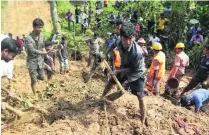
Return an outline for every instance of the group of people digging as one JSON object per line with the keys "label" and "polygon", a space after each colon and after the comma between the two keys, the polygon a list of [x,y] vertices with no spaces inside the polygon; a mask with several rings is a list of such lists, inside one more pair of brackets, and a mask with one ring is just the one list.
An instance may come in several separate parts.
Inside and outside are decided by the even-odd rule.
{"label": "group of people digging", "polygon": [[[88,66],[90,66],[91,60],[94,57],[94,63],[89,76],[93,74],[101,61],[106,61],[107,57],[110,52],[114,52],[113,59],[113,65],[117,63],[117,68],[114,68],[113,72],[109,71],[113,77],[109,79],[101,97],[105,98],[108,92],[110,91],[114,84],[120,82],[126,89],[130,89],[131,93],[135,95],[138,99],[141,119],[144,124],[146,116],[146,106],[144,100],[144,95],[150,90],[155,96],[159,95],[161,82],[165,75],[165,63],[166,59],[162,46],[159,42],[152,42],[152,49],[154,53],[152,61],[148,75],[146,80],[145,64],[144,60],[148,53],[146,49],[145,42],[143,38],[136,39],[135,26],[130,22],[124,22],[121,26],[120,30],[116,37],[115,41],[110,46],[109,44],[103,54],[99,53],[99,46],[101,43],[98,37],[98,33],[95,33],[93,37],[85,41],[89,47],[89,57]],[[27,36],[25,41],[27,52],[27,66],[31,80],[31,87],[35,96],[37,91],[36,84],[36,79],[44,80],[45,76],[44,68],[46,69],[49,79],[54,70],[53,68],[55,57],[54,51],[51,43],[45,42],[43,34],[41,32],[44,24],[42,20],[37,17],[33,22],[33,31]],[[195,105],[195,111],[203,110],[209,99],[209,91],[206,89],[199,89],[184,97],[184,93],[189,91],[195,87],[200,83],[203,83],[207,79],[209,71],[209,47],[206,47],[203,51],[204,56],[201,58],[199,66],[193,78],[185,88],[179,97],[181,105],[184,106]],[[185,73],[185,67],[188,66],[189,60],[188,56],[183,52],[184,44],[182,43],[176,43],[176,53],[174,65],[170,73],[169,78],[176,78],[179,82]],[[20,51],[20,44],[15,40],[7,37],[1,41],[1,62],[7,63],[12,60]],[[67,72],[69,64],[66,46],[66,37],[63,36],[61,42],[58,46],[59,59],[61,72],[64,67],[64,72]],[[166,84],[165,95],[169,95],[170,93],[169,87]],[[149,85],[152,89],[148,89],[145,85]],[[7,76],[7,74],[1,74],[1,77]],[[46,68],[45,64],[49,67]]]}
{"label": "group of people digging", "polygon": [[[138,97],[139,101],[139,107],[141,111],[142,121],[146,109],[143,98],[146,93],[152,93],[157,96],[160,92],[161,81],[165,78],[165,74],[166,58],[162,45],[157,41],[153,41],[152,44],[153,56],[151,65],[149,68],[147,79],[146,80],[145,65],[144,60],[148,54],[144,39],[140,38],[136,41],[135,27],[132,23],[126,22],[122,24],[120,30],[119,37],[120,38],[116,37],[114,43],[110,45],[108,45],[104,53],[100,55],[98,49],[96,54],[94,55],[100,57],[95,57],[95,61],[101,60],[103,59],[107,59],[109,53],[116,49],[119,51],[120,59],[120,68],[114,69],[113,67],[113,72],[116,76],[119,82],[122,84],[126,83],[125,87],[130,89],[132,93]],[[195,111],[198,112],[202,108],[207,105],[209,98],[209,92],[204,84],[201,88],[186,96],[184,96],[184,93],[189,91],[194,88],[199,84],[203,84],[207,79],[209,71],[209,47],[207,46],[203,51],[203,57],[201,57],[200,63],[195,74],[193,78],[189,83],[184,89],[180,95],[179,89],[175,89],[175,90],[166,83],[165,87],[164,96],[168,96],[176,98],[177,100],[179,99],[182,106],[189,106],[195,104]],[[168,81],[172,78],[178,81],[178,85],[185,73],[185,68],[189,66],[189,58],[184,51],[185,46],[182,42],[177,43],[175,48],[176,54],[173,66],[168,77]],[[115,83],[112,77],[108,82],[103,92],[102,97],[105,97]],[[90,52],[95,49],[100,47],[98,43],[96,48],[94,44],[93,42],[89,44],[90,48]],[[96,69],[94,64],[94,68],[91,69],[90,75],[92,76],[93,71]],[[113,54],[113,59],[117,58]],[[94,38],[97,39],[97,37]]]}

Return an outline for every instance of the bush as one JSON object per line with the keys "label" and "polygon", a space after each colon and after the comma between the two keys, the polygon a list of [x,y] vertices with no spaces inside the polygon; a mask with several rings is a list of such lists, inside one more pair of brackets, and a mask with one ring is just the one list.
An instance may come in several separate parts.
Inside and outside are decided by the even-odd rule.
{"label": "bush", "polygon": [[202,52],[205,46],[206,45],[201,45],[203,44],[199,45],[196,45],[190,49],[187,53],[190,59],[189,62],[190,60],[190,67],[197,68],[198,65],[200,61],[201,55],[202,57]]}

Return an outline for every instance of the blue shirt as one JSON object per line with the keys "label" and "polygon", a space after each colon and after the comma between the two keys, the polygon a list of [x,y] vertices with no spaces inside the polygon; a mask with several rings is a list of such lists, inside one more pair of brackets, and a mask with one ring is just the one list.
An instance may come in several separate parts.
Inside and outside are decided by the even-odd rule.
{"label": "blue shirt", "polygon": [[108,39],[106,43],[107,47],[110,47],[114,44],[115,40],[113,39]]}
{"label": "blue shirt", "polygon": [[199,89],[195,91],[188,95],[187,96],[188,98],[192,100],[192,101],[195,105],[195,108],[200,108],[202,106],[203,102],[209,99],[209,90],[203,89]]}

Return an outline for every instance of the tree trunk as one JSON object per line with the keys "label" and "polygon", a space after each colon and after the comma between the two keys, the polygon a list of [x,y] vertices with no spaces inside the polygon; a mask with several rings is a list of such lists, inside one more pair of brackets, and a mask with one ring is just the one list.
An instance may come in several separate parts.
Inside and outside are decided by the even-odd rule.
{"label": "tree trunk", "polygon": [[59,18],[57,12],[57,8],[56,1],[50,1],[50,8],[52,20],[54,29],[54,32],[60,32],[61,31],[61,27],[59,22]]}

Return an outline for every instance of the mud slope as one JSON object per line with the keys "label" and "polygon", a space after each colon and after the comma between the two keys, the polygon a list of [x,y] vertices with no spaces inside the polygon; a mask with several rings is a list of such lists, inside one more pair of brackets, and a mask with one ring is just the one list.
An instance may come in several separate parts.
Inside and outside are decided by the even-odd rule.
{"label": "mud slope", "polygon": [[[173,105],[170,101],[160,97],[149,96],[144,98],[147,104],[147,112],[148,116],[146,124],[143,127],[139,119],[138,111],[138,102],[136,97],[127,92],[120,98],[112,103],[106,102],[100,99],[103,90],[105,85],[105,77],[98,73],[94,76],[91,83],[86,84],[83,82],[82,75],[83,71],[89,70],[91,69],[86,69],[86,62],[70,62],[71,68],[70,72],[64,76],[62,75],[56,74],[49,84],[53,84],[53,94],[48,98],[43,98],[38,101],[35,101],[34,104],[38,105],[50,111],[50,115],[46,117],[35,117],[35,119],[39,119],[41,120],[36,120],[25,123],[17,124],[14,128],[7,129],[2,132],[3,135],[78,135],[165,135],[176,134],[179,127],[174,118],[179,118],[190,124],[193,127],[197,129],[200,135],[209,135],[209,120],[208,113],[201,113],[195,114],[193,110],[189,110]],[[25,60],[21,58],[17,58],[15,61],[15,66],[14,73],[15,73],[13,85],[17,93],[30,99],[31,92],[28,72],[25,66]],[[44,94],[47,90],[46,82],[39,81],[38,84],[40,92]],[[187,74],[183,79],[184,81],[182,85],[185,85],[189,80]],[[192,130],[188,131],[183,135],[193,135]],[[112,92],[116,91],[116,86],[112,91]],[[30,117],[32,117],[33,112],[31,111]],[[17,119],[14,123],[19,121]],[[162,89],[164,84],[161,85]]]}
{"label": "mud slope", "polygon": [[2,33],[4,33],[6,34],[10,32],[11,33],[15,36],[14,37],[19,35],[19,36],[23,34],[28,34],[32,29],[32,21],[36,18],[42,18],[45,24],[45,28],[44,26],[46,32],[50,32],[52,30],[51,17],[50,12],[50,8],[49,4],[45,1],[21,1],[15,0],[17,1],[10,1],[9,0],[5,10],[5,13],[2,14],[5,14],[4,20],[2,20],[3,25],[2,28]]}

